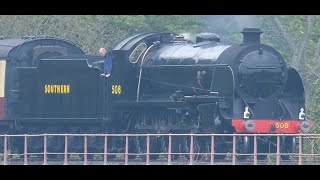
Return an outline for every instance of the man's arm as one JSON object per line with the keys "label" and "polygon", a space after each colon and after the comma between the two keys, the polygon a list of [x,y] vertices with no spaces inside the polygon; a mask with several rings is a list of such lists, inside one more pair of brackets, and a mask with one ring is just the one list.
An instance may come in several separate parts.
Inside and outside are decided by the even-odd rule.
{"label": "man's arm", "polygon": [[104,74],[101,76],[109,77],[111,75],[112,69],[112,60],[110,56],[108,54],[106,58],[105,57],[104,68]]}
{"label": "man's arm", "polygon": [[109,54],[108,57],[106,59],[106,68],[105,66],[106,69],[105,74],[109,75],[109,77],[112,71],[112,60]]}

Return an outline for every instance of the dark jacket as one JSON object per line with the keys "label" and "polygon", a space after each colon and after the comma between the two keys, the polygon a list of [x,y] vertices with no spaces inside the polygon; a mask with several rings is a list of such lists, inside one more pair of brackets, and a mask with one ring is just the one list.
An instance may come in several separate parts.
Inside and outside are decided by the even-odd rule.
{"label": "dark jacket", "polygon": [[111,74],[112,70],[112,57],[110,53],[108,53],[104,58],[104,74]]}

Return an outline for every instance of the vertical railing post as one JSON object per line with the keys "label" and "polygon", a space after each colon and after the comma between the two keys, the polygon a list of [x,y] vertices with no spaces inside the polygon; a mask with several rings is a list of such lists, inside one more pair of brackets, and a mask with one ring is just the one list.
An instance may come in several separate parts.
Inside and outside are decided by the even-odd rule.
{"label": "vertical railing post", "polygon": [[87,165],[87,134],[85,134],[84,137],[84,165]]}
{"label": "vertical railing post", "polygon": [[4,139],[4,165],[7,165],[8,164],[7,157],[8,157],[7,150],[7,134],[5,134]]}
{"label": "vertical railing post", "polygon": [[108,139],[107,141],[107,136],[105,133],[104,140],[104,165],[107,165],[107,147],[108,147],[107,145],[108,141],[107,143]]}
{"label": "vertical railing post", "polygon": [[44,160],[43,165],[47,165],[47,134],[44,134]]}
{"label": "vertical railing post", "polygon": [[194,139],[192,138],[194,138],[192,133],[191,132],[190,139],[190,155],[189,164],[192,165],[193,165],[193,151],[194,153],[193,149]]}
{"label": "vertical railing post", "polygon": [[67,162],[68,156],[68,137],[66,133],[65,135],[65,144],[64,159],[64,165],[68,165],[68,160]]}
{"label": "vertical railing post", "polygon": [[233,135],[233,146],[232,161],[232,165],[235,165],[236,163],[236,137],[237,136]]}
{"label": "vertical railing post", "polygon": [[172,141],[172,137],[170,132],[169,137],[168,147],[169,145],[168,150],[168,165],[171,165],[171,154],[172,148],[171,150],[172,146],[172,143],[171,145]]}
{"label": "vertical railing post", "polygon": [[254,136],[254,165],[257,165],[257,138],[255,133]]}
{"label": "vertical railing post", "polygon": [[299,135],[299,165],[302,165],[302,152],[303,154],[302,149],[302,135]]}
{"label": "vertical railing post", "polygon": [[312,138],[311,141],[311,162],[315,161],[314,160],[314,147],[315,139],[311,137]]}
{"label": "vertical railing post", "polygon": [[27,148],[27,134],[25,134],[24,137],[24,165],[28,165],[27,156],[28,155]]}
{"label": "vertical railing post", "polygon": [[146,139],[147,137],[147,145],[146,149],[147,147],[146,156],[146,165],[149,165],[149,160],[150,146],[150,137],[148,133]]}
{"label": "vertical railing post", "polygon": [[211,163],[209,164],[214,165],[214,135],[212,135],[211,138]]}
{"label": "vertical railing post", "polygon": [[280,137],[281,136],[277,135],[277,146],[276,161],[276,165],[279,165],[280,163]]}
{"label": "vertical railing post", "polygon": [[129,142],[128,138],[128,134],[126,134],[125,137],[125,165],[128,165],[128,146]]}

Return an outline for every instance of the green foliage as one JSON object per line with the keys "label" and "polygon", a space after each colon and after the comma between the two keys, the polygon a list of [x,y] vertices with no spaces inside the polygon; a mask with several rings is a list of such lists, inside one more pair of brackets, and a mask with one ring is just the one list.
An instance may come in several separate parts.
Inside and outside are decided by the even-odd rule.
{"label": "green foliage", "polygon": [[115,26],[116,26],[129,32],[130,33],[137,33],[146,32],[148,29],[148,24],[146,24],[146,20],[145,16],[141,15],[135,16],[129,16],[119,15],[117,16],[112,16],[111,18]]}
{"label": "green foliage", "polygon": [[304,30],[304,28],[306,21],[306,16],[302,16],[300,15],[298,16],[279,16],[280,21],[283,23],[285,29],[291,34],[294,41],[297,45],[300,42],[301,36]]}
{"label": "green foliage", "polygon": [[171,16],[135,15],[76,15],[46,15],[40,16],[24,15],[16,15],[14,16],[0,16],[0,22],[2,25],[0,28],[0,34],[8,38],[16,38],[24,35],[43,36],[45,35],[67,39],[75,43],[87,52],[87,53],[96,54],[99,47],[104,47],[111,48],[124,38],[137,33],[153,32],[158,31],[167,31],[177,33],[198,33],[205,27],[202,16],[187,16],[175,15]]}
{"label": "green foliage", "polygon": [[203,30],[204,24],[205,23],[202,19],[201,16],[194,16],[188,15],[184,16],[180,15],[170,15],[162,16],[148,15],[150,16],[145,16],[146,18],[146,22],[149,26],[149,30],[152,31],[166,31],[178,33],[186,33],[184,32],[191,33],[199,33],[202,28]]}
{"label": "green foliage", "polygon": [[292,64],[291,63],[292,52],[290,50],[288,43],[283,37],[281,33],[279,28],[276,26],[274,21],[272,18],[272,16],[256,16],[259,26],[263,32],[263,34],[261,36],[261,42],[263,43],[271,46],[278,50],[288,64]]}

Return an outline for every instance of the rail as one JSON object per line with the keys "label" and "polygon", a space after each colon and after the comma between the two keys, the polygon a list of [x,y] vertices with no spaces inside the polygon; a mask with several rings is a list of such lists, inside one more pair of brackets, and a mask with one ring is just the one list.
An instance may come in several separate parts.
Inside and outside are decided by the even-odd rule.
{"label": "rail", "polygon": [[[88,155],[97,155],[101,157],[100,165],[117,164],[122,164],[126,165],[133,164],[141,164],[145,165],[156,164],[186,164],[190,165],[197,164],[208,164],[212,165],[227,164],[236,165],[241,163],[238,157],[242,155],[250,156],[252,160],[245,160],[241,164],[253,164],[251,165],[268,164],[278,165],[283,164],[296,164],[300,165],[307,164],[320,164],[320,153],[316,152],[320,149],[320,134],[29,134],[17,135],[5,134],[0,136],[0,140],[3,140],[3,151],[1,151],[0,164],[6,165],[15,164],[21,164],[21,156],[23,156],[23,164],[27,165],[41,162],[41,164],[46,165],[50,164],[50,159],[47,155],[60,155],[64,158],[51,164],[63,162],[63,165],[74,164],[84,164],[82,165],[94,164],[99,161],[88,159]],[[276,137],[276,152],[272,153],[258,153],[257,140],[261,137]],[[237,153],[237,138],[242,136],[253,137],[253,154]],[[281,153],[281,138],[286,136],[295,137],[297,140],[298,148],[297,152],[291,153]],[[48,152],[48,137],[64,137],[64,152]],[[145,145],[146,151],[137,153],[130,152],[129,141],[133,137],[143,137],[147,139]],[[172,152],[174,144],[173,137],[188,137],[190,141],[188,152]],[[166,137],[168,141],[166,152],[151,152],[151,139],[156,137]],[[232,140],[232,152],[220,152],[216,151],[215,147],[218,137],[230,137]],[[88,137],[103,137],[103,152],[88,152]],[[124,150],[121,152],[108,152],[108,140],[116,137],[120,137],[124,139]],[[37,152],[28,152],[28,139],[34,137],[43,138],[43,151]],[[71,137],[83,137],[83,152],[70,152],[68,140]],[[210,152],[198,152],[196,142],[198,137],[205,137],[210,138]],[[12,153],[10,147],[10,142],[15,138],[23,138],[23,154]],[[82,159],[78,161],[71,160],[70,155],[83,155]],[[153,162],[150,157],[154,155],[158,155],[165,158]],[[290,162],[281,160],[281,155],[287,155],[291,156]],[[265,155],[270,158],[267,160],[261,161],[257,160],[260,155]],[[185,160],[174,160],[172,156],[180,156],[184,154]],[[216,160],[215,156],[224,155],[226,158],[221,161]],[[39,156],[44,159],[33,161],[31,156]],[[203,156],[207,160],[198,161],[196,157]],[[108,158],[113,155],[117,157],[117,160],[109,160]],[[130,156],[136,156],[135,160],[131,160]],[[18,155],[18,160],[14,160]],[[138,157],[144,157],[139,159]]]}

